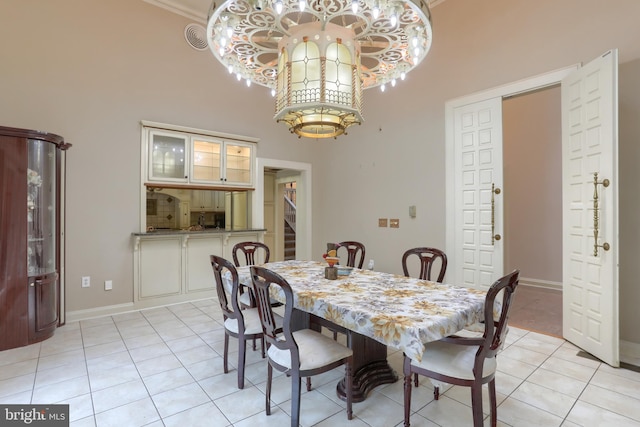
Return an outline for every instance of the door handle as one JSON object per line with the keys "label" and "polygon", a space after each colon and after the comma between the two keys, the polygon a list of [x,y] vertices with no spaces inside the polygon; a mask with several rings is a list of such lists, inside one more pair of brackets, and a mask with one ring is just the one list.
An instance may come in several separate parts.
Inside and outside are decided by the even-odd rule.
{"label": "door handle", "polygon": [[495,233],[495,195],[499,195],[501,192],[500,188],[496,188],[494,183],[492,183],[491,200],[491,230],[492,228],[491,235],[492,245],[495,245],[495,241],[501,240],[501,235]]}
{"label": "door handle", "polygon": [[604,189],[610,185],[610,181],[607,179],[601,180],[603,181],[598,181],[598,173],[594,171],[594,178],[593,183],[594,187],[593,206],[593,213],[594,225],[593,229],[594,239],[594,251],[593,255],[597,257],[598,255],[598,248],[602,248],[604,251],[608,251],[610,248],[610,243],[605,242],[601,245],[598,244],[599,226],[599,206],[598,185],[602,185]]}

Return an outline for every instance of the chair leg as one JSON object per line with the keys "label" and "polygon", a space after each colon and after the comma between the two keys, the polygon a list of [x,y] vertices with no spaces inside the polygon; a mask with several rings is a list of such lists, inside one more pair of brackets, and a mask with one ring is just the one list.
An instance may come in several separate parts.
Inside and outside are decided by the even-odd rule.
{"label": "chair leg", "polygon": [[306,380],[306,387],[307,391],[311,391],[312,384],[311,383],[311,377],[307,377]]}
{"label": "chair leg", "polygon": [[266,405],[265,409],[266,415],[271,415],[270,404],[271,389],[272,383],[272,378],[273,370],[272,366],[268,362],[267,373],[267,377],[266,398]]}
{"label": "chair leg", "polygon": [[333,337],[334,341],[337,341],[337,332],[335,331],[333,331]]}
{"label": "chair leg", "polygon": [[473,422],[474,427],[483,427],[483,419],[482,396],[482,384],[478,383],[471,386]]}
{"label": "chair leg", "polygon": [[225,374],[228,373],[228,355],[229,339],[229,335],[225,333],[224,341],[223,362],[223,370]]}
{"label": "chair leg", "polygon": [[238,363],[238,388],[243,390],[244,386],[244,377],[246,357],[246,340],[241,336],[238,343],[239,344]]}
{"label": "chair leg", "polygon": [[434,386],[434,390],[433,392],[434,396],[434,400],[439,400],[439,388],[438,386]]}
{"label": "chair leg", "polygon": [[411,402],[412,384],[411,359],[404,355],[403,356],[404,391],[404,427],[409,427],[410,425]]}
{"label": "chair leg", "polygon": [[404,427],[409,427],[410,425],[411,402],[412,386],[412,379],[410,374],[404,376]]}
{"label": "chair leg", "polygon": [[300,374],[301,373],[297,372],[292,375],[292,389],[291,396],[292,400],[291,413],[291,427],[298,427],[300,422],[300,411],[301,389],[301,379]]}
{"label": "chair leg", "polygon": [[261,344],[262,358],[264,359],[266,357],[265,350],[265,342],[264,335],[262,335],[261,338]]}
{"label": "chair leg", "polygon": [[415,387],[418,387],[419,385],[419,376],[416,372],[414,375],[414,383]]}
{"label": "chair leg", "polygon": [[488,383],[489,391],[490,405],[491,423],[491,427],[497,427],[497,406],[496,395],[495,382],[495,378]]}

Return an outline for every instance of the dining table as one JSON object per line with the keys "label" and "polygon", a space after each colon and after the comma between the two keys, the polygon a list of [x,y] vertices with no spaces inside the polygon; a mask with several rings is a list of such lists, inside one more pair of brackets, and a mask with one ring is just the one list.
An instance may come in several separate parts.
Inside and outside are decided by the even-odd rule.
{"label": "dining table", "polygon": [[[468,326],[484,320],[485,291],[372,270],[348,269],[349,274],[341,275],[331,280],[325,277],[326,262],[291,260],[266,263],[261,266],[279,274],[289,283],[293,291],[294,308],[300,313],[300,327],[317,326],[327,322],[347,332],[347,343],[353,350],[354,363],[353,401],[362,401],[372,389],[379,385],[397,381],[398,377],[387,361],[387,347],[398,349],[414,360],[420,360],[427,344],[456,333]],[[250,266],[237,268],[240,283],[250,287],[251,281]],[[284,294],[279,287],[271,287],[271,298],[284,303]],[[337,394],[342,400],[346,398],[344,378],[337,384]]]}

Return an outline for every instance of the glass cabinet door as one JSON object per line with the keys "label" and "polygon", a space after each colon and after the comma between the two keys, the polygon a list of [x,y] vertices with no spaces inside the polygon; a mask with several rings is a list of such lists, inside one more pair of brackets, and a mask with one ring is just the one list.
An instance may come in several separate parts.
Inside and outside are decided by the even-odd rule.
{"label": "glass cabinet door", "polygon": [[192,182],[220,183],[223,179],[222,172],[222,147],[223,143],[219,141],[194,137],[192,141],[193,152],[192,155],[193,162],[192,166],[191,179]]}
{"label": "glass cabinet door", "polygon": [[27,262],[28,276],[39,276],[56,272],[56,148],[54,144],[38,140],[28,140],[27,203]]}
{"label": "glass cabinet door", "polygon": [[251,153],[252,147],[247,145],[230,143],[227,143],[226,148],[225,181],[228,183],[251,184]]}
{"label": "glass cabinet door", "polygon": [[188,141],[188,137],[152,130],[149,139],[149,180],[185,182],[188,177],[185,169]]}

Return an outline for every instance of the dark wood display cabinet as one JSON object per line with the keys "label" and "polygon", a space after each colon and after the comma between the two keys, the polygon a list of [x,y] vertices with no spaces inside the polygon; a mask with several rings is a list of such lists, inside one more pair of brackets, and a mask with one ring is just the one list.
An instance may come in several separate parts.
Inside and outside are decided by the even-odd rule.
{"label": "dark wood display cabinet", "polygon": [[42,132],[0,126],[0,350],[23,346],[44,340],[52,336],[57,326],[64,322],[64,308],[61,303],[64,279],[64,178],[65,152],[70,147],[61,136]]}

